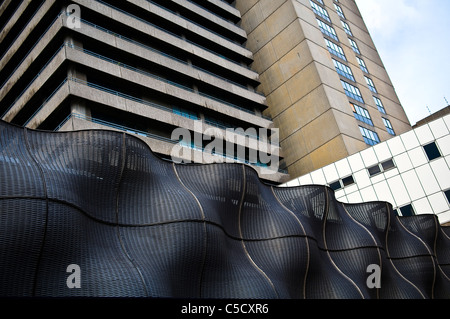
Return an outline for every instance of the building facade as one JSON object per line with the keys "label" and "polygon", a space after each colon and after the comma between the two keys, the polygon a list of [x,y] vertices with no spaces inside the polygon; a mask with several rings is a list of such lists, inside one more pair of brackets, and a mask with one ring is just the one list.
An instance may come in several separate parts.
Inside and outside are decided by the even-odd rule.
{"label": "building facade", "polygon": [[436,214],[442,224],[450,223],[450,114],[418,127],[413,130],[382,143],[293,180],[284,185],[292,187],[314,184],[330,186],[335,191],[336,197],[339,201],[346,203],[356,203],[376,201],[383,201],[391,203],[401,217],[422,214]]}
{"label": "building facade", "polygon": [[250,164],[269,182],[286,181],[287,174],[280,172],[264,172],[268,164],[250,158],[246,155],[252,151],[261,151],[282,156],[278,144],[272,143],[273,121],[262,113],[267,109],[266,97],[255,89],[260,85],[258,73],[249,67],[253,60],[253,53],[244,45],[247,40],[246,32],[239,26],[241,14],[229,1],[140,0],[134,1],[115,1],[85,0],[63,1],[48,0],[43,1],[3,1],[0,7],[0,118],[11,123],[34,129],[65,131],[88,129],[114,129],[136,134],[148,143],[154,152],[165,158],[172,157],[173,146],[181,141],[173,136],[174,129],[181,128],[193,134],[202,134],[208,129],[226,135],[227,129],[253,129],[258,132],[267,130],[268,134],[248,136],[242,139],[238,130],[225,143],[232,149],[239,147],[245,149],[245,154],[240,157],[221,152],[205,152],[207,139],[183,141],[184,152],[180,155],[181,159],[202,162],[224,161],[226,157],[231,161]]}
{"label": "building facade", "polygon": [[242,14],[242,27],[248,34],[247,47],[253,52],[255,61],[252,66],[260,74],[261,89],[267,97],[269,107],[264,113],[273,118],[276,127],[280,127],[280,139],[285,158],[285,164],[292,178],[298,177],[384,141],[411,130],[411,125],[402,107],[362,17],[354,0],[236,0],[236,6]]}

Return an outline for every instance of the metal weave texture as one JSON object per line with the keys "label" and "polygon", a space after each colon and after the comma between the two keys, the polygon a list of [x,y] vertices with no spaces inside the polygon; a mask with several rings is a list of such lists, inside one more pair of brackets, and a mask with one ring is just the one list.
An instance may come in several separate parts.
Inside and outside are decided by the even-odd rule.
{"label": "metal weave texture", "polygon": [[[230,298],[284,299],[313,298],[327,299],[360,298],[374,299],[423,298],[450,298],[450,230],[439,225],[436,215],[422,215],[405,218],[397,217],[388,203],[378,202],[349,205],[338,202],[332,190],[323,186],[277,188],[262,183],[253,169],[242,164],[177,165],[159,158],[138,138],[117,132],[96,130],[58,133],[29,130],[0,121],[0,296],[85,297]],[[81,288],[70,289],[67,285],[67,265],[78,264],[81,270]],[[369,288],[367,267],[373,264],[381,266],[381,288]]]}

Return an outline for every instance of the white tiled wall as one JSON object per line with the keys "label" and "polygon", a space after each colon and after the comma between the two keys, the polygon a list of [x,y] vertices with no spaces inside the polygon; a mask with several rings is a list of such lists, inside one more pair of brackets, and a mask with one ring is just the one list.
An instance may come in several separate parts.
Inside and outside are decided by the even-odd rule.
{"label": "white tiled wall", "polygon": [[[443,191],[450,189],[450,114],[442,118],[368,149],[289,182],[284,186],[293,186],[317,184],[322,185],[328,185],[352,174],[356,183],[336,191],[336,196],[340,201],[348,203],[355,203],[375,201],[386,201],[391,203],[395,209],[411,204],[417,214],[427,214],[432,213],[437,214],[442,223],[450,222],[450,206]],[[392,158],[396,167],[370,178],[367,168],[376,165]],[[429,161],[423,146],[435,141],[443,157]]]}

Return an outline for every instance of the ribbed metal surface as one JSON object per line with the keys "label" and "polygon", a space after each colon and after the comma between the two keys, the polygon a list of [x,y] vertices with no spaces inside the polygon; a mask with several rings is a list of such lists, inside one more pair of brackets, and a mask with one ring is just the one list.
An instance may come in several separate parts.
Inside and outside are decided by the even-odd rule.
{"label": "ribbed metal surface", "polygon": [[[28,130],[0,121],[0,296],[65,296],[196,298],[383,298],[450,298],[450,239],[448,229],[440,226],[435,215],[423,215],[405,218],[397,217],[389,204],[380,202],[351,205],[338,203],[331,189],[321,186],[289,188],[274,188],[262,183],[252,168],[238,164],[196,165],[177,165],[157,158],[145,143],[132,136],[111,131],[88,131],[57,133]],[[381,289],[367,287],[367,267],[373,264],[381,266]],[[68,288],[66,267],[72,264],[80,265],[81,288]]]}

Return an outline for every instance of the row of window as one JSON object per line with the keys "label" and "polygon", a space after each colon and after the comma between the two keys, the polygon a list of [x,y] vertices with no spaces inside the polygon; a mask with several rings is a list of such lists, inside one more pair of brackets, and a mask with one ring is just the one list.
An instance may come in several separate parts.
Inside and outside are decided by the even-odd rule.
{"label": "row of window", "polygon": [[[331,26],[320,19],[323,19],[331,24],[331,20],[326,9],[311,0],[310,1],[314,13],[320,18],[316,18],[320,29],[325,36],[325,42],[329,52],[341,60],[347,62],[347,59],[341,46],[340,46],[327,38],[340,42],[335,29]],[[341,21],[344,31],[347,33],[350,45],[354,52],[359,55],[361,54],[357,44],[351,37],[353,36],[349,25],[344,21],[346,19],[342,9],[339,5],[334,3],[337,14],[341,17]],[[356,82],[351,68],[333,57],[332,61],[338,74],[352,82]],[[354,100],[364,104],[364,100],[360,91],[356,86],[345,81],[341,80],[345,92],[348,97]],[[369,125],[374,126],[373,122],[367,110],[350,102],[356,119],[361,122]],[[377,133],[366,128],[361,127],[363,137],[366,143],[371,146],[380,143]],[[373,94],[379,94],[372,79],[367,76],[364,76],[368,87]],[[391,123],[389,120],[383,117],[382,119],[388,133],[394,136],[396,135]],[[381,114],[386,114],[385,109],[379,97],[373,96],[374,102]],[[358,64],[364,73],[369,74],[366,64],[362,58],[356,56]],[[322,5],[324,5],[323,0],[314,0]],[[339,0],[334,1],[339,3]]]}

